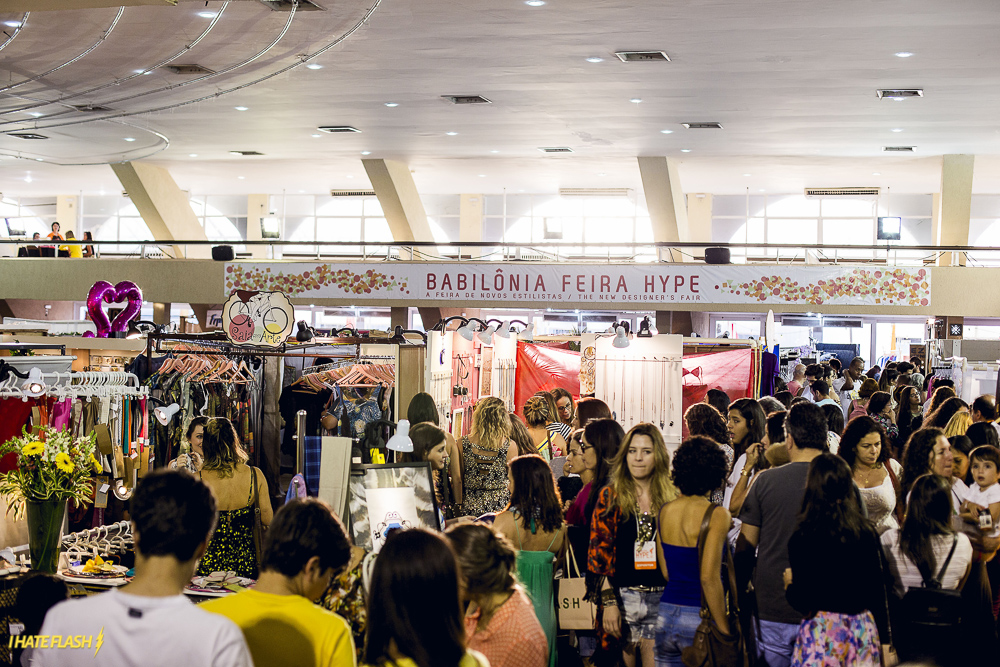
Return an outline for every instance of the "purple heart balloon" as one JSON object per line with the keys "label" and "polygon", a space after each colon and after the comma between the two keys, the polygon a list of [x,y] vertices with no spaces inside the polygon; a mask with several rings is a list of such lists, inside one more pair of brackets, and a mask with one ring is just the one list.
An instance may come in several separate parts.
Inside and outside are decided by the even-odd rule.
{"label": "purple heart balloon", "polygon": [[[110,333],[125,332],[131,319],[140,312],[142,303],[142,292],[136,284],[130,281],[121,281],[116,286],[106,281],[97,281],[90,290],[87,301],[88,312],[97,330],[96,336],[93,332],[86,332],[83,337],[95,337],[107,338]],[[103,304],[125,301],[129,302],[111,323],[104,309]]]}

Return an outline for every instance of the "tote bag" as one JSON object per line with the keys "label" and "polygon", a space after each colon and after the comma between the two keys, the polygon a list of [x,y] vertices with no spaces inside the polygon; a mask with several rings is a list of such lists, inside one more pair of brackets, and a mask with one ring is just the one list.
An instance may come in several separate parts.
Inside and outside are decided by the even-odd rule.
{"label": "tote bag", "polygon": [[[586,592],[586,578],[580,574],[578,565],[573,553],[572,544],[568,541],[567,573],[569,577],[557,580],[558,586],[557,606],[559,627],[564,630],[593,630],[595,626],[596,610],[594,603],[585,600]],[[572,576],[575,569],[576,576]]]}

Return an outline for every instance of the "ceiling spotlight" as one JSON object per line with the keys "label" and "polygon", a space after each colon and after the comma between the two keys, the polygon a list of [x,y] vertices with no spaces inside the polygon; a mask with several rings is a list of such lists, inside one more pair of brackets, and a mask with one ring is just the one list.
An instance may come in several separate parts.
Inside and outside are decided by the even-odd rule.
{"label": "ceiling spotlight", "polygon": [[162,425],[166,426],[179,411],[181,406],[177,403],[170,404],[172,405],[158,407],[154,409],[154,415],[157,421]]}
{"label": "ceiling spotlight", "polygon": [[132,137],[127,137],[123,139],[127,142],[132,142],[136,141],[136,139]]}
{"label": "ceiling spotlight", "polygon": [[486,345],[492,345],[492,338],[497,329],[494,325],[489,325],[485,331],[481,331],[476,334],[481,342]]}
{"label": "ceiling spotlight", "polygon": [[592,63],[599,63],[604,61],[605,60],[601,57],[593,56],[586,58],[586,61]]}
{"label": "ceiling spotlight", "polygon": [[322,65],[318,63],[308,63],[306,66],[307,69],[314,70],[318,70],[323,68],[323,65]]}
{"label": "ceiling spotlight", "polygon": [[680,149],[680,152],[685,153],[690,153],[691,151],[691,149]]}
{"label": "ceiling spotlight", "polygon": [[668,129],[664,129],[660,131],[660,132],[664,134],[669,134],[673,133],[673,130]]}
{"label": "ceiling spotlight", "polygon": [[199,156],[198,155],[197,153],[192,153],[188,155],[190,156],[189,157],[195,158]]}
{"label": "ceiling spotlight", "polygon": [[745,177],[749,177],[752,175],[749,173],[744,173],[743,176]]}
{"label": "ceiling spotlight", "polygon": [[408,434],[410,426],[410,422],[405,419],[401,419],[396,426],[396,433],[386,442],[386,447],[391,450],[404,453],[412,453],[414,450],[412,441]]}
{"label": "ceiling spotlight", "polygon": [[903,129],[901,128],[894,128],[890,130],[892,131],[890,132],[898,133],[903,131]]}
{"label": "ceiling spotlight", "polygon": [[528,342],[533,342],[534,338],[534,323],[529,324],[518,334],[517,339],[521,341]]}
{"label": "ceiling spotlight", "polygon": [[23,392],[30,397],[38,397],[44,394],[47,386],[43,378],[42,371],[37,367],[32,367],[29,372],[28,377],[22,386]]}
{"label": "ceiling spotlight", "polygon": [[245,106],[235,106],[234,109],[238,111],[247,111],[249,108]]}
{"label": "ceiling spotlight", "polygon": [[36,118],[41,117],[43,114],[40,112],[29,112],[29,115]]}
{"label": "ceiling spotlight", "polygon": [[624,327],[618,326],[616,330],[616,334],[612,344],[616,348],[627,348],[630,344],[627,333]]}
{"label": "ceiling spotlight", "polygon": [[317,134],[311,134],[311,137],[314,138],[319,138],[323,135]]}
{"label": "ceiling spotlight", "polygon": [[914,53],[906,51],[901,51],[894,54],[897,57],[902,58],[906,58],[910,57],[914,55]]}
{"label": "ceiling spotlight", "polygon": [[882,174],[879,172],[873,172],[872,175],[875,176],[879,176]]}
{"label": "ceiling spotlight", "polygon": [[497,154],[501,152],[498,150],[491,150],[490,153],[493,154]]}
{"label": "ceiling spotlight", "polygon": [[511,325],[511,320],[506,320],[501,323],[500,328],[497,328],[495,332],[498,337],[506,339],[510,339]]}
{"label": "ceiling spotlight", "polygon": [[245,176],[237,176],[238,180],[245,180]]}
{"label": "ceiling spotlight", "polygon": [[198,16],[204,18],[214,18],[217,14],[216,12],[208,11],[203,11],[197,13]]}
{"label": "ceiling spotlight", "polygon": [[394,108],[399,106],[399,104],[394,102],[388,102],[383,105],[390,108]]}
{"label": "ceiling spotlight", "polygon": [[361,151],[361,155],[366,155],[366,156],[371,154],[371,151]]}
{"label": "ceiling spotlight", "polygon": [[642,100],[643,99],[635,97],[637,98],[632,98],[629,100],[631,103],[638,104],[642,102]]}
{"label": "ceiling spotlight", "polygon": [[19,21],[14,20],[4,21],[4,25],[10,27],[15,27],[13,28],[21,27],[22,23]]}
{"label": "ceiling spotlight", "polygon": [[487,176],[484,174],[479,174],[478,176],[481,178],[485,178]]}
{"label": "ceiling spotlight", "polygon": [[455,136],[459,133],[452,131],[450,131],[445,133],[448,136]]}
{"label": "ceiling spotlight", "polygon": [[546,4],[545,0],[526,0],[525,3],[526,5],[534,7],[538,7],[542,6]]}

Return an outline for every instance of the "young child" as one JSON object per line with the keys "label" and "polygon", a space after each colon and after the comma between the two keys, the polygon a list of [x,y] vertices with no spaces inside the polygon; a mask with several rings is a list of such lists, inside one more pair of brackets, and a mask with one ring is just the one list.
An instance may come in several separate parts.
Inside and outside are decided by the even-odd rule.
{"label": "young child", "polygon": [[399,459],[403,462],[430,462],[435,484],[435,493],[439,509],[446,518],[450,518],[449,511],[452,507],[450,488],[447,488],[447,476],[444,471],[447,465],[447,458],[446,449],[447,445],[445,432],[440,428],[428,422],[424,422],[411,427],[409,431],[409,436],[413,444],[413,452],[403,453]]}
{"label": "young child", "polygon": [[[965,520],[981,527],[983,536],[995,537],[1000,536],[1000,485],[997,480],[1000,476],[1000,450],[990,445],[983,445],[972,450],[969,456],[971,473],[973,480],[966,492],[961,514]],[[989,511],[989,527],[985,524],[987,520],[983,509]]]}

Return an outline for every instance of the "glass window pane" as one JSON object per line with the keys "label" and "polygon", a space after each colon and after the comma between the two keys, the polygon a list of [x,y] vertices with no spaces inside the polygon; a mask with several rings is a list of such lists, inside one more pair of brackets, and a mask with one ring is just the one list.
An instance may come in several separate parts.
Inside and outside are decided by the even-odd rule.
{"label": "glass window pane", "polygon": [[82,197],[81,208],[83,216],[101,214],[110,215],[117,212],[120,196],[110,196],[86,195]]}
{"label": "glass window pane", "polygon": [[712,212],[713,216],[733,216],[746,217],[747,211],[747,200],[746,196],[740,195],[715,195],[712,201]]}
{"label": "glass window pane", "polygon": [[324,196],[315,196],[317,216],[361,216],[363,208],[363,198],[346,196],[342,197]]}
{"label": "glass window pane", "polygon": [[767,233],[769,243],[800,244],[817,244],[817,219],[799,219],[775,219],[769,218]]}
{"label": "glass window pane", "polygon": [[277,215],[298,216],[312,216],[315,212],[315,197],[311,195],[284,195],[286,196],[274,198],[278,201],[272,203],[272,208]]}
{"label": "glass window pane", "polygon": [[[284,224],[284,228],[281,238],[290,241],[300,242],[303,241],[312,241],[316,239],[315,222],[315,218],[310,216],[306,217],[302,216],[290,216],[285,218]],[[300,255],[304,254],[313,255],[316,253],[316,246],[284,246],[283,253],[287,255]]]}
{"label": "glass window pane", "polygon": [[824,218],[823,223],[823,243],[830,244],[869,245],[874,243],[874,225],[872,220],[847,219],[843,220]]}
{"label": "glass window pane", "polygon": [[458,195],[421,195],[421,200],[424,206],[426,214],[430,217],[451,216],[459,216],[460,198]]}
{"label": "glass window pane", "polygon": [[383,212],[380,201],[375,197],[365,197],[363,202],[364,206],[363,213],[366,217],[379,217],[383,216]]}
{"label": "glass window pane", "polygon": [[[316,237],[318,241],[361,241],[361,218],[318,218]],[[361,246],[329,246],[322,249],[324,254],[336,255],[351,254],[361,254]]]}
{"label": "glass window pane", "polygon": [[858,217],[873,216],[875,208],[875,202],[861,199],[843,198],[824,198],[822,201],[822,217]]}
{"label": "glass window pane", "polygon": [[[767,216],[790,217],[796,217],[819,216],[819,199],[807,198],[803,195],[767,195]],[[754,214],[753,207],[751,207],[751,214]]]}
{"label": "glass window pane", "polygon": [[651,219],[647,216],[641,216],[636,218],[635,223],[635,239],[637,243],[652,243],[654,239],[652,228]]}

